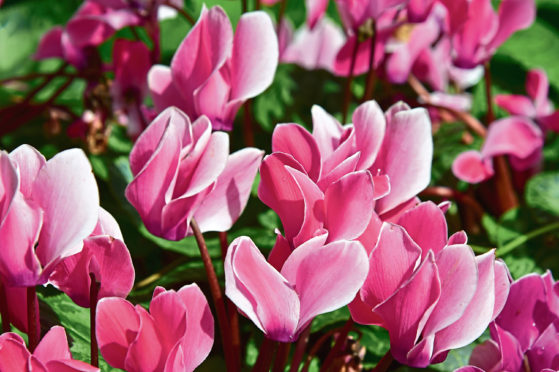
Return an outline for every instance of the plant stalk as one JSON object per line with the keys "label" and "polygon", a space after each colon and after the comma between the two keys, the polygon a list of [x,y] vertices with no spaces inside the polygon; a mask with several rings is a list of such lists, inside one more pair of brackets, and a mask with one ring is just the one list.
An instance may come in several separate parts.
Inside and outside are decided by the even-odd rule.
{"label": "plant stalk", "polygon": [[38,300],[36,292],[36,288],[33,286],[27,288],[27,305],[28,339],[28,348],[31,353],[35,350],[39,342],[40,336],[40,322],[39,313]]}
{"label": "plant stalk", "polygon": [[98,343],[96,337],[96,312],[98,300],[98,296],[100,288],[100,283],[96,281],[95,275],[91,272],[89,275],[91,283],[90,286],[90,352],[91,364],[95,367],[99,367]]}

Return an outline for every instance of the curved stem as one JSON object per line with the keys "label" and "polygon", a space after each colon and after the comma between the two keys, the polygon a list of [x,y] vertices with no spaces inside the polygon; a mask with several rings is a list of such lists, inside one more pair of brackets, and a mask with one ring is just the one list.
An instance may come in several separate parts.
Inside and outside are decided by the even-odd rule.
{"label": "curved stem", "polygon": [[308,343],[311,330],[311,324],[309,324],[301,334],[295,348],[295,351],[292,359],[290,368],[290,372],[297,372],[303,359],[304,352]]}
{"label": "curved stem", "polygon": [[6,285],[0,280],[0,311],[2,322],[2,332],[11,332],[11,323],[8,305],[7,298],[7,294]]}
{"label": "curved stem", "polygon": [[218,280],[203,236],[195,220],[193,218],[190,223],[193,232],[198,245],[206,273],[210,290],[215,307],[222,340],[222,344],[224,349],[226,364],[229,370],[235,370],[234,358],[232,352],[230,337],[231,333],[227,317],[224,300]]}
{"label": "curved stem", "polygon": [[374,83],[375,77],[375,69],[374,65],[375,55],[375,50],[377,37],[376,22],[373,20],[372,26],[371,47],[369,62],[369,70],[367,75],[365,89],[364,94],[362,100],[363,102],[369,100],[373,98]]}
{"label": "curved stem", "polygon": [[346,84],[345,86],[343,103],[342,112],[342,124],[346,124],[347,116],[351,100],[351,87],[353,80],[354,76],[354,72],[359,45],[359,41],[356,37],[355,44],[352,54],[350,65],[350,69],[349,74],[346,80]]}
{"label": "curved stem", "polygon": [[251,372],[269,372],[270,367],[273,359],[274,350],[276,346],[277,342],[264,337],[259,352],[257,360]]}
{"label": "curved stem", "polygon": [[520,236],[516,238],[504,245],[499,248],[497,252],[498,252],[499,256],[502,256],[512,251],[526,242],[534,238],[549,232],[559,229],[559,222],[555,222],[532,231],[526,234]]}
{"label": "curved stem", "polygon": [[100,287],[100,283],[96,281],[95,275],[91,272],[89,275],[91,281],[90,288],[90,348],[91,364],[95,367],[99,367],[98,345],[96,337],[96,311],[98,300],[98,295]]}
{"label": "curved stem", "polygon": [[373,368],[371,372],[384,372],[388,371],[390,366],[391,366],[394,361],[393,357],[392,357],[390,349],[386,352],[386,353],[381,359],[377,365]]}
{"label": "curved stem", "polygon": [[27,287],[27,323],[28,329],[28,348],[30,352],[33,352],[37,346],[39,342],[40,336],[40,325],[39,314],[38,301],[35,287]]}

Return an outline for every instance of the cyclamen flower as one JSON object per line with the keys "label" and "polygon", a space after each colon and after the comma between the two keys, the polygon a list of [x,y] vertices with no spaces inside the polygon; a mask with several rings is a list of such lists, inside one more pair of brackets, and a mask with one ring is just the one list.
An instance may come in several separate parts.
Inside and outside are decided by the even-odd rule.
{"label": "cyclamen flower", "polygon": [[222,132],[212,132],[212,126],[208,118],[203,116],[192,123],[184,113],[173,107],[162,112],[139,137],[130,154],[130,165],[134,178],[126,189],[125,194],[130,203],[137,209],[147,229],[155,235],[171,240],[181,240],[191,232],[189,224],[194,217],[202,231],[227,231],[239,216],[247,203],[253,181],[263,154],[260,150],[253,148],[246,148],[229,155],[229,139],[227,134]]}
{"label": "cyclamen flower", "polygon": [[185,285],[177,291],[157,287],[154,291],[148,312],[140,305],[133,306],[130,302],[118,297],[112,297],[101,299],[98,304],[96,319],[96,335],[102,356],[111,366],[131,372],[164,371],[192,371],[205,360],[212,348],[214,339],[214,320],[207,301],[197,284]]}
{"label": "cyclamen flower", "polygon": [[496,104],[504,109],[512,115],[525,116],[534,120],[545,130],[559,131],[559,111],[554,111],[553,103],[548,98],[549,82],[545,71],[538,69],[528,71],[526,82],[526,91],[529,96],[515,95],[497,95],[495,98]]}
{"label": "cyclamen flower", "polygon": [[460,368],[456,372],[483,371],[490,372],[505,371],[518,372],[525,371],[527,366],[531,372],[554,371],[559,369],[559,306],[559,283],[555,282],[550,272],[543,275],[529,274],[512,283],[507,301],[500,315],[491,326],[491,338],[475,348],[470,359],[471,366]]}
{"label": "cyclamen flower", "polygon": [[458,178],[469,183],[479,183],[492,177],[494,173],[492,158],[501,155],[508,155],[512,166],[515,170],[522,171],[535,167],[541,161],[543,142],[543,133],[529,118],[514,116],[493,122],[489,127],[481,152],[471,150],[461,153],[454,161],[452,165],[453,174]]}
{"label": "cyclamen flower", "polygon": [[89,372],[100,371],[99,369],[79,360],[73,360],[68,345],[66,333],[64,328],[59,326],[54,326],[44,336],[33,353],[29,352],[26,347],[25,342],[18,334],[10,332],[0,335],[0,370],[5,371],[36,371],[57,372],[62,371]]}
{"label": "cyclamen flower", "polygon": [[359,242],[339,240],[325,245],[326,234],[312,239],[297,247],[280,268],[275,268],[270,265],[249,237],[239,237],[232,242],[228,249],[224,264],[226,287],[225,292],[232,302],[264,332],[269,339],[284,342],[293,342],[316,315],[336,310],[349,303],[355,296],[367,275],[368,267],[365,250]]}
{"label": "cyclamen flower", "polygon": [[[453,45],[456,65],[465,68],[472,68],[489,61],[499,46],[503,43],[516,31],[529,27],[534,22],[536,10],[534,0],[504,0],[500,2],[498,15],[493,9],[491,0],[472,0],[469,4],[466,22],[453,33],[452,41]],[[455,17],[464,17],[463,11],[458,8]]]}
{"label": "cyclamen flower", "polygon": [[495,260],[493,250],[476,258],[470,247],[466,245],[466,236],[463,232],[457,233],[447,239],[447,227],[443,212],[433,202],[425,202],[404,213],[398,220],[399,225],[384,223],[376,245],[369,254],[370,267],[368,276],[356,299],[349,307],[353,318],[358,323],[380,325],[389,331],[392,356],[401,363],[415,367],[425,367],[430,364],[442,362],[446,357],[448,350],[465,346],[477,339],[500,312],[506,300],[509,288],[509,276],[505,265]]}
{"label": "cyclamen flower", "polygon": [[[301,126],[294,124],[279,125],[275,128],[272,139],[272,150],[280,155],[273,158],[287,166],[303,172],[324,192],[334,182],[349,173],[368,169],[373,177],[374,190],[376,202],[375,211],[385,220],[411,204],[415,204],[415,196],[428,185],[430,178],[430,171],[433,146],[431,132],[431,125],[427,112],[423,109],[411,109],[404,103],[395,104],[385,114],[373,100],[358,106],[353,115],[353,123],[344,126],[318,106],[312,107],[313,125],[313,134],[309,133]],[[296,208],[287,207],[283,213],[280,209],[283,200],[302,200],[296,188],[285,188],[278,177],[281,173],[271,173],[267,171],[267,164],[265,160],[261,170],[262,175],[258,193],[262,201],[278,213],[284,225],[294,223],[298,219],[303,220],[303,216],[294,216],[298,213]]]}
{"label": "cyclamen flower", "polygon": [[91,303],[90,295],[91,279],[90,274],[94,275],[95,281],[99,283],[98,299],[115,296],[125,298],[132,289],[134,282],[134,268],[130,254],[124,242],[119,226],[112,216],[100,207],[99,216],[99,221],[95,229],[88,238],[84,239],[84,247],[81,252],[66,258],[57,266],[50,277],[49,282],[68,295],[78,306],[89,307]]}
{"label": "cyclamen flower", "polygon": [[0,238],[2,245],[0,252],[0,273],[8,285],[28,287],[46,283],[53,270],[61,260],[82,250],[84,240],[93,230],[98,220],[99,199],[97,186],[89,161],[81,150],[74,149],[61,152],[48,161],[35,149],[27,145],[22,145],[8,155],[5,151],[0,153],[1,174],[0,185]]}
{"label": "cyclamen flower", "polygon": [[268,15],[263,12],[253,12],[244,14],[239,21],[234,36],[230,22],[222,8],[214,7],[208,10],[204,6],[199,19],[179,46],[171,62],[171,68],[157,64],[149,71],[148,84],[157,110],[162,111],[165,107],[175,106],[183,110],[192,120],[204,115],[209,118],[215,130],[231,130],[236,113],[243,103],[248,99],[258,95],[271,85],[277,67],[279,51],[277,38],[274,27]]}

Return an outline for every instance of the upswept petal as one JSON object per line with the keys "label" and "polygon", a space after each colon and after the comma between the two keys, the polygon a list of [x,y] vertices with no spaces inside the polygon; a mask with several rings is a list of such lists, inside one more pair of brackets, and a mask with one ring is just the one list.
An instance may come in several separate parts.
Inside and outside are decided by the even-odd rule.
{"label": "upswept petal", "polygon": [[530,26],[534,22],[536,14],[536,9],[535,2],[532,0],[521,1],[515,0],[504,0],[499,4],[498,21],[498,30],[490,44],[490,48],[495,49],[497,48],[516,31]]}
{"label": "upswept petal", "polygon": [[238,22],[233,41],[233,46],[231,60],[231,93],[230,100],[245,100],[256,96],[264,91],[273,81],[278,62],[279,55],[278,42],[275,30],[270,17],[262,10],[243,14]]}
{"label": "upswept petal", "polygon": [[411,278],[421,256],[421,249],[409,236],[401,226],[384,223],[381,228],[377,244],[370,254],[369,259],[370,269],[366,280],[360,292],[361,299],[368,305],[373,308],[387,300],[391,296]]}
{"label": "upswept petal", "polygon": [[344,131],[344,129],[340,123],[320,106],[316,105],[312,105],[311,111],[313,126],[313,130],[312,134],[315,139],[321,155],[325,159],[329,157],[334,151],[337,146]]}
{"label": "upswept petal", "polygon": [[487,159],[482,156],[482,154],[475,150],[469,150],[458,155],[456,159],[453,161],[452,168],[453,174],[458,178],[469,183],[478,183],[487,180],[493,176],[494,172],[491,159]]}
{"label": "upswept petal", "polygon": [[526,79],[526,90],[528,94],[533,101],[537,112],[539,112],[542,107],[546,105],[548,100],[549,82],[547,75],[544,70],[540,69],[533,69],[528,71]]}
{"label": "upswept petal", "polygon": [[[150,303],[149,310],[154,322],[157,326],[157,331],[160,338],[163,356],[169,354],[173,348],[181,339],[186,333],[188,319],[187,314],[187,304],[185,304],[177,293],[173,290],[166,291],[162,288],[158,287],[154,294]],[[160,294],[156,292],[163,290]]]}
{"label": "upswept petal", "polygon": [[239,237],[231,243],[225,260],[226,294],[237,306],[247,316],[271,339],[284,342],[293,341],[300,315],[300,302],[297,294],[285,278],[267,262],[262,254],[250,239],[246,237]]}
{"label": "upswept petal", "polygon": [[113,367],[125,369],[125,360],[130,344],[136,339],[140,325],[140,318],[132,304],[121,298],[112,297],[101,299],[98,303],[96,318],[96,335],[101,353],[104,359]]}
{"label": "upswept petal", "polygon": [[376,101],[368,101],[357,107],[353,114],[352,119],[355,130],[355,135],[356,147],[361,153],[357,169],[366,169],[372,166],[380,150],[384,137],[386,129],[386,121],[382,110]]}
{"label": "upswept petal", "polygon": [[56,57],[59,58],[64,58],[64,53],[61,41],[63,30],[62,26],[55,26],[48,31],[42,36],[36,51],[33,57],[35,60],[39,60],[43,59]]}
{"label": "upswept petal", "polygon": [[9,155],[5,152],[1,151],[0,154],[0,227],[7,215],[14,198],[14,197],[20,188],[20,178],[16,168],[12,162]]}
{"label": "upswept petal", "polygon": [[510,117],[498,120],[492,123],[487,134],[481,153],[483,157],[492,157],[500,155],[512,155],[522,159],[527,158],[543,146],[543,137],[541,131],[530,119],[522,117]]}
{"label": "upswept petal", "polygon": [[436,255],[444,248],[447,243],[448,232],[446,220],[444,214],[438,206],[429,200],[428,202],[421,203],[415,207],[407,211],[399,217],[397,224],[403,227],[409,235],[423,251],[422,257],[424,258],[430,249]]}
{"label": "upswept petal", "polygon": [[102,235],[108,235],[114,238],[119,240],[124,241],[120,228],[116,220],[111,214],[101,207],[99,207],[99,219],[97,224],[91,236]]}
{"label": "upswept petal", "polygon": [[493,250],[476,257],[476,261],[478,269],[478,276],[477,287],[474,295],[460,319],[436,334],[435,343],[433,357],[447,350],[462,347],[472,342],[480,336],[492,320],[495,303],[495,254]]}
{"label": "upswept petal", "polygon": [[306,22],[309,28],[313,29],[317,23],[323,16],[326,11],[328,4],[329,0],[306,0],[305,3],[306,7],[306,11],[307,17]]}
{"label": "upswept petal", "polygon": [[[370,169],[375,176],[378,169],[384,174],[388,174],[390,178],[391,188],[390,194],[377,202],[377,211],[381,214],[395,207],[413,197],[426,187],[430,183],[431,163],[433,151],[433,144],[431,132],[431,125],[427,111],[420,108],[395,112],[387,124],[386,135],[381,149],[373,165]],[[387,111],[388,118],[391,113]],[[395,108],[393,112],[399,109]]]}
{"label": "upswept petal", "polygon": [[45,334],[33,353],[33,356],[37,358],[41,363],[46,364],[50,361],[54,360],[71,359],[71,354],[68,346],[68,342],[65,330],[62,326],[54,326]]}
{"label": "upswept petal", "polygon": [[321,237],[317,237],[296,248],[286,261],[282,269],[281,273],[296,289],[300,299],[300,316],[297,329],[301,330],[317,315],[338,309],[352,301],[363,283],[369,268],[366,252],[360,242],[354,241],[337,241],[326,245],[322,245]]}
{"label": "upswept petal", "polygon": [[310,178],[315,182],[319,180],[321,172],[322,162],[321,154],[315,138],[301,126],[297,124],[278,124],[274,129],[272,140],[272,151],[286,153],[290,155],[301,164]]}
{"label": "upswept petal", "polygon": [[495,95],[495,103],[500,107],[507,111],[509,114],[522,116],[533,117],[536,115],[536,109],[533,102],[528,97],[521,95]]}
{"label": "upswept petal", "polygon": [[357,238],[365,231],[374,212],[374,188],[372,178],[368,171],[361,171],[347,174],[329,186],[324,195],[324,206],[325,226],[329,233],[328,241],[345,240],[352,240]]}
{"label": "upswept petal", "polygon": [[179,89],[177,89],[172,80],[171,68],[161,65],[153,65],[149,71],[147,76],[148,86],[156,109],[159,113],[168,107],[175,106],[188,113],[193,115],[193,106],[186,104],[185,100],[182,96]]}
{"label": "upswept petal", "polygon": [[225,168],[222,173],[218,176],[215,187],[206,197],[201,204],[195,214],[195,218],[202,232],[209,231],[225,231],[229,230],[245,208],[247,204],[253,182],[259,167],[262,161],[263,151],[253,148],[246,148],[229,155]]}
{"label": "upswept petal", "polygon": [[408,351],[412,349],[421,333],[423,326],[435,307],[441,292],[437,269],[433,255],[429,253],[426,258],[410,278],[390,297],[384,302],[375,308],[375,312],[382,317],[384,326],[388,329],[390,335],[391,351],[394,359],[406,364]]}
{"label": "upswept petal", "polygon": [[158,336],[158,330],[152,316],[140,305],[136,305],[135,310],[139,319],[139,326],[137,334],[134,340],[129,345],[125,360],[125,370],[130,372],[157,371],[161,371],[164,367],[165,360],[167,356],[164,352],[160,339]]}
{"label": "upswept petal", "polygon": [[46,160],[42,154],[30,145],[24,144],[12,151],[9,156],[12,161],[18,167],[20,182],[19,189],[25,197],[29,197],[32,193],[34,183],[41,168],[47,163]]}
{"label": "upswept petal", "polygon": [[8,332],[0,335],[0,369],[3,371],[26,371],[28,367],[27,364],[31,356],[25,345],[24,340],[18,335],[16,333]]}

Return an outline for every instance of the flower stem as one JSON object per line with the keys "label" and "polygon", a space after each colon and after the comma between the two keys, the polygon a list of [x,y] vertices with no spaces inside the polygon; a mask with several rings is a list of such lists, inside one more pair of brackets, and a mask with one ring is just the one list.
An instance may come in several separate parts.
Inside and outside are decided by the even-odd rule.
{"label": "flower stem", "polygon": [[394,360],[391,353],[390,348],[373,369],[371,372],[384,372],[388,371],[391,365],[393,364]]}
{"label": "flower stem", "polygon": [[38,301],[35,287],[27,287],[27,312],[28,334],[28,348],[30,352],[33,352],[37,346],[40,338],[40,325],[39,312]]}
{"label": "flower stem", "polygon": [[245,145],[248,147],[254,147],[254,138],[252,118],[251,105],[251,100],[249,99],[244,103],[243,108],[243,119],[244,117],[243,124],[244,124],[243,133]]}
{"label": "flower stem", "polygon": [[7,299],[7,292],[6,287],[4,283],[0,281],[0,311],[2,322],[2,332],[11,332],[11,323]]}
{"label": "flower stem", "polygon": [[273,372],[282,372],[285,370],[285,366],[289,356],[290,349],[292,344],[290,343],[286,343],[280,342],[276,353],[276,357],[273,369]]}
{"label": "flower stem", "polygon": [[308,343],[311,329],[311,323],[305,329],[300,336],[295,348],[295,351],[291,363],[290,372],[297,372],[303,359],[304,352]]}
{"label": "flower stem", "polygon": [[235,371],[234,355],[233,357],[230,337],[231,333],[227,317],[224,300],[214,267],[208,252],[206,242],[194,218],[190,222],[190,227],[191,227],[198,245],[206,273],[210,290],[217,314],[218,324],[220,329],[223,347],[225,355],[226,363],[228,370]]}
{"label": "flower stem", "polygon": [[345,86],[343,103],[342,112],[342,124],[346,123],[349,107],[351,100],[351,87],[353,80],[354,76],[354,72],[359,45],[359,41],[360,40],[356,39],[354,48],[352,52],[352,56],[351,58],[349,74],[346,80],[346,84]]}
{"label": "flower stem", "polygon": [[539,236],[552,231],[559,229],[559,222],[555,222],[539,228],[528,233],[520,236],[516,238],[504,245],[499,248],[498,251],[499,256],[502,256],[512,251],[523,244],[532,239]]}
{"label": "flower stem", "polygon": [[375,56],[375,50],[377,37],[376,22],[373,20],[372,26],[371,47],[369,62],[369,70],[367,75],[365,89],[364,94],[362,100],[363,102],[369,100],[373,98],[374,83],[375,77],[375,68],[374,64]]}
{"label": "flower stem", "polygon": [[350,317],[345,324],[336,338],[335,344],[331,349],[329,353],[323,363],[320,369],[320,372],[324,372],[328,371],[331,365],[335,358],[339,355],[343,348],[348,335],[354,323],[351,317]]}
{"label": "flower stem", "polygon": [[89,274],[91,280],[90,289],[90,348],[91,364],[95,367],[99,367],[98,345],[96,337],[96,311],[98,300],[98,296],[100,287],[100,283],[96,281],[95,275],[92,273]]}
{"label": "flower stem", "polygon": [[264,338],[261,344],[257,360],[251,372],[269,372],[272,361],[273,360],[274,352],[277,342],[264,337]]}
{"label": "flower stem", "polygon": [[287,5],[287,0],[281,0],[278,17],[278,25],[277,23],[278,35],[279,35],[280,28],[282,27],[283,20],[285,13]]}

